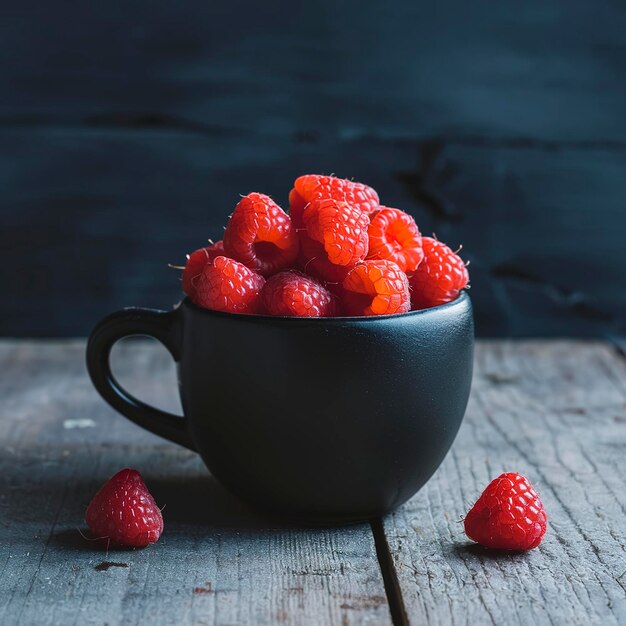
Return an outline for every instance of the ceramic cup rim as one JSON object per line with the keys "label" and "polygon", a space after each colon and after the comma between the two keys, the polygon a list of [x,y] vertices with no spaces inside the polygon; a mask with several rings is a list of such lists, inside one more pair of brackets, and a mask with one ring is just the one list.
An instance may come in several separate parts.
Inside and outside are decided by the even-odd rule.
{"label": "ceramic cup rim", "polygon": [[360,324],[380,324],[390,320],[427,317],[443,310],[457,308],[470,300],[469,294],[464,290],[455,299],[447,303],[424,309],[410,311],[405,313],[373,316],[316,317],[282,316],[274,316],[259,314],[247,314],[216,311],[200,307],[192,302],[189,297],[185,297],[179,305],[188,307],[195,312],[206,317],[216,317],[229,318],[235,320],[252,321],[283,322],[287,324],[299,325],[306,324],[328,325],[343,324],[356,321]]}

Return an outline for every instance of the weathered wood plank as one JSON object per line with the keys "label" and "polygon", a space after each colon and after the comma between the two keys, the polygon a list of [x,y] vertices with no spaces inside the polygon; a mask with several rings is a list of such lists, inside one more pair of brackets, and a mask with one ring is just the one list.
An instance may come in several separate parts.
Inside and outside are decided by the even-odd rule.
{"label": "weathered wood plank", "polygon": [[[281,137],[264,144],[262,155],[258,153],[258,138],[138,133],[129,130],[32,132],[0,128],[0,184],[4,192],[2,246],[7,259],[20,259],[20,281],[7,277],[0,319],[3,334],[22,336],[86,336],[101,315],[130,304],[168,308],[181,297],[179,276],[165,264],[184,262],[184,254],[221,235],[224,224],[240,194],[255,190],[267,192],[285,207],[291,181],[304,171],[326,171],[363,180],[378,188],[384,203],[411,211],[424,234],[434,233],[454,247],[463,243],[465,258],[469,259],[478,334],[485,336],[601,336],[626,332],[626,271],[623,250],[626,150],[547,150],[540,146],[460,145],[443,141],[425,142],[371,138],[355,139],[325,137],[312,147]],[[577,250],[585,238],[598,242],[582,255]]]}
{"label": "weathered wood plank", "polygon": [[[1,342],[0,347],[0,393],[3,399],[0,417],[0,623],[4,624],[88,624],[145,623],[168,624],[390,624],[390,614],[369,524],[339,529],[311,529],[288,527],[250,512],[215,483],[194,454],[164,442],[118,417],[99,399],[89,383],[83,365],[84,342]],[[86,505],[101,483],[124,465],[140,469],[160,505],[164,506],[165,533],[157,545],[141,551],[101,551],[80,536]],[[174,373],[165,350],[138,340],[122,344],[116,359],[120,378],[142,397],[174,410],[177,404]]]}
{"label": "weathered wood plank", "polygon": [[[626,19],[623,3],[549,0],[417,3],[407,0],[388,3],[323,0],[294,4],[283,0],[269,4],[242,0],[189,0],[184,5],[127,0],[121,13],[109,4],[82,3],[65,10],[54,3],[15,2],[4,12],[0,54],[11,62],[0,65],[0,185],[2,189],[0,245],[7,259],[19,259],[20,280],[12,280],[15,261],[0,265],[5,274],[0,322],[4,336],[78,336],[87,334],[102,312],[129,305],[167,306],[180,296],[175,278],[164,269],[210,237],[217,238],[240,193],[263,190],[285,204],[290,180],[306,171],[335,172],[377,186],[385,203],[412,211],[425,234],[433,231],[454,245],[464,243],[472,268],[479,334],[491,336],[605,336],[608,331],[626,333],[626,281],[621,236],[626,228],[623,200],[626,195],[626,55],[623,50]],[[584,240],[596,242],[580,252]]]}
{"label": "weathered wood plank", "polygon": [[[429,484],[413,500],[386,520],[385,527],[407,613],[411,624],[530,624],[623,624],[626,619],[626,544],[624,476],[626,469],[626,367],[609,346],[569,342],[486,343],[479,346],[474,389],[467,415],[453,450]],[[527,475],[539,490],[549,515],[549,530],[540,548],[523,555],[492,554],[468,542],[460,520],[487,483],[502,471],[519,471]]]}
{"label": "weathered wood plank", "polygon": [[[282,528],[249,512],[211,481],[193,454],[163,443],[113,415],[94,395],[82,369],[82,342],[0,342],[2,412],[0,423],[0,622],[5,623],[114,623],[118,621],[170,623],[389,623],[389,615],[369,529],[358,527],[329,531]],[[610,347],[569,343],[488,344],[479,347],[476,383],[468,416],[452,452],[438,473],[418,496],[386,521],[387,537],[411,623],[559,623],[619,623],[624,621],[624,427],[626,420],[626,365]],[[550,515],[550,531],[540,549],[526,555],[490,555],[468,544],[457,521],[490,477],[509,468],[527,473],[539,488]],[[127,464],[138,466],[147,478],[159,502],[165,504],[167,531],[158,545],[145,551],[101,553],[78,536],[85,506],[103,478]],[[118,370],[138,393],[174,410],[173,376],[167,355],[138,341],[122,346]],[[128,565],[99,568],[104,560]]]}
{"label": "weathered wood plank", "polygon": [[71,12],[49,5],[19,3],[7,11],[0,52],[12,62],[3,66],[0,75],[3,96],[2,119],[6,124],[102,127],[125,126],[231,137],[249,133],[257,135],[259,153],[277,137],[289,136],[310,146],[323,136],[431,137],[448,134],[574,141],[626,142],[623,36],[626,16],[620,3],[544,0],[462,3],[457,1],[431,4],[408,2],[387,3],[320,0],[299,5],[283,0],[268,5],[244,0],[188,1],[184,11],[175,3],[147,4],[140,0],[127,1],[122,15],[106,4],[72,6]]}

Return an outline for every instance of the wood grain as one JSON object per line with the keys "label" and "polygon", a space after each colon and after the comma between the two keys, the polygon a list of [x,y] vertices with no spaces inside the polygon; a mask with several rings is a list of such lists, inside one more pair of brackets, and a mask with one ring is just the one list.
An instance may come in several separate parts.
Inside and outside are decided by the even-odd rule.
{"label": "wood grain", "polygon": [[[0,342],[0,392],[3,398],[0,420],[0,616],[1,624],[216,624],[390,624],[390,615],[371,530],[368,524],[338,529],[293,528],[250,512],[213,481],[196,455],[166,443],[126,422],[104,405],[90,385],[83,367],[84,341],[67,342]],[[165,533],[157,545],[138,551],[102,551],[80,536],[86,505],[103,480],[129,464],[142,472],[158,503],[164,507]],[[170,360],[162,348],[132,340],[121,345],[115,360],[120,378],[141,397],[175,410],[175,380]]]}
{"label": "wood grain", "polygon": [[[529,624],[623,624],[626,619],[626,543],[624,475],[626,471],[626,365],[609,345],[568,342],[485,343],[479,346],[474,388],[465,422],[450,454],[432,480],[411,502],[386,520],[385,527],[409,623],[413,624]],[[487,483],[503,471],[518,471],[527,475],[539,490],[549,515],[549,530],[540,548],[523,555],[491,554],[466,541],[461,519]]]}
{"label": "wood grain", "polygon": [[285,0],[266,5],[244,0],[189,1],[184,8],[172,3],[131,0],[120,14],[110,6],[79,5],[66,10],[24,2],[6,11],[6,28],[0,46],[0,52],[12,61],[1,66],[4,122],[28,128],[53,126],[61,132],[76,125],[104,129],[125,127],[226,137],[256,134],[264,146],[283,135],[310,145],[322,136],[421,138],[446,135],[571,142],[606,142],[608,146],[626,143],[623,37],[626,15],[620,3],[573,0],[565,6],[557,0],[530,0],[522,6],[511,0],[465,4],[454,1],[425,5],[404,1],[389,7],[387,3],[321,0],[297,6]]}
{"label": "wood grain", "polygon": [[0,246],[6,258],[0,268],[4,300],[0,315],[3,336],[85,336],[103,312],[130,305],[168,307],[181,296],[177,276],[165,267],[220,233],[240,194],[255,190],[270,194],[284,206],[293,177],[306,172],[333,172],[375,185],[385,203],[412,212],[424,233],[435,233],[455,246],[463,243],[472,267],[478,330],[482,336],[596,336],[626,332],[626,270],[620,238],[626,226],[623,200],[626,194],[626,55],[623,50],[626,15],[622,3],[548,0],[417,3],[406,0],[392,3],[320,0],[298,4],[280,0],[269,5],[248,0],[174,3],[128,0],[122,13],[108,4],[85,3],[67,8],[23,1],[5,10],[0,71],[0,184],[2,188]]}
{"label": "wood grain", "polygon": [[[117,416],[97,397],[83,370],[84,341],[5,341],[0,341],[0,396],[0,623],[5,624],[109,623],[206,624],[476,624],[622,624],[626,619],[626,497],[624,491],[626,436],[626,360],[617,349],[605,343],[563,342],[483,342],[478,345],[475,383],[466,420],[449,456],[427,486],[407,504],[375,527],[376,542],[368,524],[335,529],[310,529],[287,526],[249,511],[214,482],[194,454],[161,441]],[[523,555],[489,553],[468,542],[460,519],[490,479],[508,469],[525,473],[538,488],[549,514],[549,531],[540,548]],[[84,511],[93,493],[107,477],[128,464],[141,470],[164,512],[166,531],[157,545],[142,551],[104,551],[81,537]],[[124,341],[114,354],[114,370],[133,393],[172,411],[178,410],[172,363],[163,347],[137,340]]]}
{"label": "wood grain", "polygon": [[[0,237],[7,259],[19,259],[20,280],[12,280],[9,262],[0,269],[6,276],[5,301],[0,316],[4,335],[51,336],[86,336],[103,314],[131,305],[169,308],[182,297],[179,273],[167,267],[167,263],[182,263],[185,254],[205,244],[207,238],[220,239],[225,221],[241,194],[260,189],[285,206],[291,181],[303,171],[333,171],[374,184],[385,203],[412,212],[424,234],[434,233],[454,247],[463,244],[463,257],[469,260],[478,335],[488,336],[602,336],[626,333],[626,279],[622,235],[626,226],[623,199],[626,195],[626,152],[598,148],[550,150],[535,146],[463,145],[413,140],[325,138],[312,150],[287,138],[276,138],[258,154],[257,139],[135,132],[126,129],[111,131],[28,132],[0,129],[1,143],[11,148],[0,154],[0,176],[8,209]],[[597,242],[580,255],[579,246],[587,239]],[[29,164],[26,172],[15,171],[20,162]]]}

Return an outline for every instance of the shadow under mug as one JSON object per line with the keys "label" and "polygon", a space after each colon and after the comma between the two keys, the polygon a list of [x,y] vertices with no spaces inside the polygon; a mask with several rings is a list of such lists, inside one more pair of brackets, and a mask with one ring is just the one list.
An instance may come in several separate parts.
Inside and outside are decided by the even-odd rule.
{"label": "shadow under mug", "polygon": [[[347,523],[385,515],[417,492],[431,477],[447,453],[461,424],[471,388],[474,337],[471,301],[465,292],[454,301],[439,307],[392,316],[349,318],[294,318],[230,314],[200,309],[187,299],[170,312],[130,307],[105,317],[92,331],[87,348],[87,365],[92,382],[104,399],[124,416],[153,433],[198,452],[214,477],[233,493],[257,508],[294,519],[319,523]],[[116,381],[110,369],[110,350],[118,340],[131,335],[150,335],[164,344],[178,365],[178,375],[184,418],[153,408],[130,395]]]}

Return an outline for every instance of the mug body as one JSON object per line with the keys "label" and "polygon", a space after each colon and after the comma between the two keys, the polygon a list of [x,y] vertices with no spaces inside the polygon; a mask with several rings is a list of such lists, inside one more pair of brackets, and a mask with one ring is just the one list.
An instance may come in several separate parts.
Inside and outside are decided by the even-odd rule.
{"label": "mug body", "polygon": [[278,514],[324,523],[352,522],[383,515],[407,500],[427,482],[448,452],[464,416],[471,385],[473,357],[473,324],[470,298],[464,292],[456,301],[435,308],[393,316],[361,318],[304,319],[226,314],[200,309],[186,299],[178,308],[178,353],[180,394],[192,447],[200,453],[211,473],[228,489],[252,505]]}

